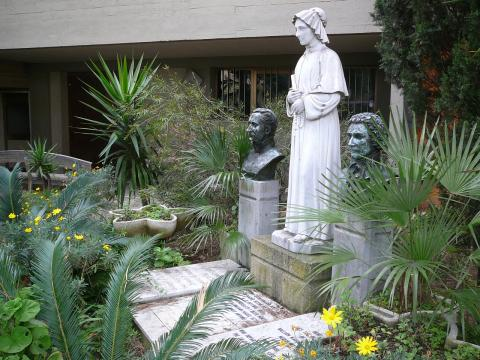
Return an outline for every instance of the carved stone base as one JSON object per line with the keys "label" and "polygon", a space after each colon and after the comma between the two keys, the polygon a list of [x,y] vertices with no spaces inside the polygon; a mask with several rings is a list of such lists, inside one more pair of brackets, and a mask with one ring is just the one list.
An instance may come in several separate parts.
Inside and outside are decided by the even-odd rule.
{"label": "carved stone base", "polygon": [[320,248],[325,244],[325,241],[313,239],[308,239],[305,241],[297,241],[294,238],[296,235],[284,229],[282,230],[277,230],[272,233],[272,243],[290,251],[295,253],[304,254],[316,254],[320,252]]}

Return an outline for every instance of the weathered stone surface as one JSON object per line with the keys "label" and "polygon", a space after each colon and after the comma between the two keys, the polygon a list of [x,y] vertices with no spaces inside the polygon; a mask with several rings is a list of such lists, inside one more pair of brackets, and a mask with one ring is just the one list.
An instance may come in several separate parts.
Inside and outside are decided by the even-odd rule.
{"label": "weathered stone surface", "polygon": [[[370,267],[386,259],[387,256],[391,255],[391,248],[392,236],[391,229],[380,223],[371,221],[367,222],[352,218],[349,218],[347,223],[336,225],[334,231],[334,246],[345,248],[354,252],[359,260],[354,260],[345,264],[334,266],[332,272],[334,278],[363,276]],[[350,289],[350,295],[352,299],[361,304],[365,299],[372,285],[374,279],[379,274],[379,270],[369,273],[367,277],[353,284],[353,279],[347,285]],[[339,295],[333,298],[333,302],[340,302]]]}
{"label": "weathered stone surface", "polygon": [[[279,189],[279,180],[259,181],[248,179],[241,179],[239,186],[239,213],[238,230],[247,236],[249,240],[258,235],[270,235],[277,227],[274,219],[278,217]],[[250,249],[240,249],[233,260],[250,269]]]}
{"label": "weathered stone surface", "polygon": [[309,255],[294,253],[280,247],[270,242],[270,236],[257,236],[252,239],[251,256],[251,271],[255,278],[256,282],[267,287],[261,290],[263,292],[293,311],[300,313],[318,310],[323,303],[323,299],[319,299],[315,294],[316,289],[325,281],[330,279],[330,275],[327,271],[321,278],[317,279],[313,282],[309,283],[307,279],[312,270],[319,264],[321,259],[319,255]]}
{"label": "weathered stone surface", "polygon": [[214,279],[230,271],[238,270],[241,267],[236,263],[230,260],[221,260],[212,262],[170,268],[166,269],[152,270],[146,272],[145,283],[140,295],[136,300],[137,303],[146,303],[178,296],[190,295],[199,291],[203,285],[207,284]]}
{"label": "weathered stone surface", "polygon": [[284,229],[285,230],[277,230],[272,233],[272,243],[290,251],[295,253],[304,254],[315,254],[320,252],[325,243],[325,240],[309,239],[301,242],[295,241],[295,235]]}
{"label": "weathered stone surface", "polygon": [[[325,333],[328,327],[324,322],[320,320],[318,313],[309,313],[271,322],[239,330],[224,333],[211,336],[206,341],[207,345],[211,343],[217,342],[222,339],[232,337],[239,338],[249,343],[257,340],[269,338],[286,341],[290,346],[295,346],[297,342],[302,341],[307,339],[322,338],[326,337]],[[266,354],[273,357],[283,354],[286,355],[291,351],[286,347],[277,346]]]}
{"label": "weathered stone surface", "polygon": [[[217,334],[232,331],[237,331],[248,327],[271,322],[281,319],[293,317],[295,314],[288,310],[258,291],[254,291],[243,294],[240,301],[235,302],[227,313],[219,320],[215,324],[215,329],[213,334]],[[148,341],[152,343],[158,339],[162,334],[172,329],[191,300],[193,296],[185,296],[165,299],[149,304],[138,305],[134,317],[134,321]]]}

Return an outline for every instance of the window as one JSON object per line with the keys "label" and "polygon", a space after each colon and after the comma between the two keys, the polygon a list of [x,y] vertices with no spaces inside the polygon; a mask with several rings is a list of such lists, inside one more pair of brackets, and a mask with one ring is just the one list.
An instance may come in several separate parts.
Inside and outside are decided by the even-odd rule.
{"label": "window", "polygon": [[0,114],[2,114],[2,119],[0,119],[0,125],[2,122],[5,136],[4,140],[6,145],[13,144],[25,141],[30,141],[30,124],[29,101],[29,94],[25,91],[0,91],[0,103],[2,107]]}
{"label": "window", "polygon": [[[239,69],[219,69],[218,95],[225,103],[228,108],[240,108],[247,114],[256,107],[263,107],[268,101],[280,96],[285,96],[290,86],[290,75],[294,69],[263,68]],[[374,111],[375,101],[375,78],[376,68],[372,67],[345,67],[344,71],[347,87],[349,90],[349,97],[344,98],[342,102],[339,106],[340,119],[344,119],[355,113]]]}

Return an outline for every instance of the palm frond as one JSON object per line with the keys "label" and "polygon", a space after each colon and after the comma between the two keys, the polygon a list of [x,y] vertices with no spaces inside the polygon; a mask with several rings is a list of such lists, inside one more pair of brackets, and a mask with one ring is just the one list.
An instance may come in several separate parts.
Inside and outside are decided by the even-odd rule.
{"label": "palm frond", "polygon": [[177,360],[190,358],[203,347],[203,340],[207,338],[214,330],[215,324],[234,302],[241,301],[241,293],[255,287],[253,283],[252,277],[249,273],[242,271],[239,271],[226,274],[214,280],[204,289],[194,297],[171,331],[163,335],[155,346],[155,359],[162,360]]}
{"label": "palm frond", "polygon": [[278,341],[266,339],[258,340],[252,343],[245,343],[240,340],[241,339],[232,338],[228,339],[224,339],[216,343],[208,345],[198,352],[192,357],[192,360],[249,360],[258,358],[265,355],[266,352],[278,345]]}
{"label": "palm frond", "polygon": [[445,291],[445,295],[447,298],[452,300],[452,305],[458,308],[458,310],[469,313],[476,322],[480,324],[480,287],[470,287],[469,288],[457,289],[449,289]]}
{"label": "palm frond", "polygon": [[9,300],[15,298],[15,297],[20,286],[21,275],[21,271],[19,267],[8,253],[4,249],[0,249],[0,299]]}
{"label": "palm frond", "polygon": [[245,127],[239,127],[235,132],[233,138],[233,143],[232,141],[234,151],[237,155],[238,159],[239,168],[241,168],[252,147],[250,140],[246,131]]}
{"label": "palm frond", "polygon": [[148,257],[154,242],[151,240],[146,242],[135,242],[129,245],[116,265],[111,275],[107,288],[105,311],[102,334],[101,355],[103,360],[112,359],[110,360],[124,359],[127,352],[125,347],[130,328],[132,316],[131,304],[138,294],[140,286],[139,279],[141,272],[145,270]]}
{"label": "palm frond", "polygon": [[3,221],[8,218],[9,213],[20,214],[21,210],[22,188],[22,181],[19,176],[20,170],[20,164],[16,164],[11,172],[5,167],[0,167],[0,221]]}
{"label": "palm frond", "polygon": [[223,221],[227,215],[227,211],[225,207],[221,205],[215,204],[202,204],[188,210],[187,213],[190,218],[188,225],[190,227],[195,227],[201,224],[212,224]]}
{"label": "palm frond", "polygon": [[445,125],[443,140],[438,131],[435,138],[437,143],[435,147],[435,154],[439,164],[444,170],[440,179],[441,184],[451,193],[462,196],[480,199],[480,138],[474,140],[476,123],[467,139],[466,132],[466,125],[462,126],[461,133],[457,139],[456,128],[452,131]]}
{"label": "palm frond", "polygon": [[50,241],[43,241],[35,248],[35,253],[36,257],[33,266],[33,282],[39,289],[42,302],[42,309],[39,317],[46,322],[48,326],[54,346],[61,351],[65,359],[70,360],[84,360],[87,358],[86,349],[86,341],[82,336],[79,321],[79,313],[77,307],[77,292],[73,289],[72,284],[73,279],[70,266],[66,260],[63,248],[64,243],[61,240],[54,243]]}
{"label": "palm frond", "polygon": [[82,199],[84,199],[87,193],[92,193],[94,188],[103,184],[107,181],[107,173],[97,173],[88,172],[81,174],[77,177],[70,183],[66,187],[59,195],[58,197],[54,198],[52,203],[53,207],[56,207],[62,209],[62,211],[67,211],[71,207],[72,207]]}
{"label": "palm frond", "polygon": [[195,254],[201,249],[206,247],[210,243],[215,240],[224,238],[227,230],[225,224],[221,222],[217,222],[217,223],[209,225],[205,224],[194,228],[191,232],[181,237],[181,241],[189,248],[194,249]]}

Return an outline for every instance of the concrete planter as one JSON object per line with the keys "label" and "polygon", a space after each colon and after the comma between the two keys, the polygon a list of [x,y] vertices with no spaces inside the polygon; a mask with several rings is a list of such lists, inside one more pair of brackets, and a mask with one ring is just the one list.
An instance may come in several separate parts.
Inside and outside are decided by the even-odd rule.
{"label": "concrete planter", "polygon": [[[159,220],[148,218],[144,218],[132,220],[121,220],[124,210],[119,209],[110,211],[110,214],[114,216],[113,225],[114,229],[119,232],[124,232],[128,236],[132,236],[144,234],[153,235],[162,234],[160,238],[163,239],[170,237],[175,231],[177,223],[177,217],[172,213],[172,219],[168,220]],[[146,206],[136,209],[131,209],[135,212],[141,212]]]}
{"label": "concrete planter", "polygon": [[449,329],[446,340],[445,346],[451,348],[455,348],[461,345],[471,346],[479,350],[480,350],[480,345],[478,345],[461,340],[458,339],[459,333],[457,322],[457,311],[453,311],[445,314],[444,313],[444,317],[448,324],[448,329]]}
{"label": "concrete planter", "polygon": [[[411,312],[399,313],[394,312],[385,308],[372,304],[368,302],[364,302],[364,304],[369,310],[375,319],[389,326],[393,326],[400,322],[403,319],[411,317]],[[436,311],[426,310],[417,311],[417,314],[434,314]]]}

